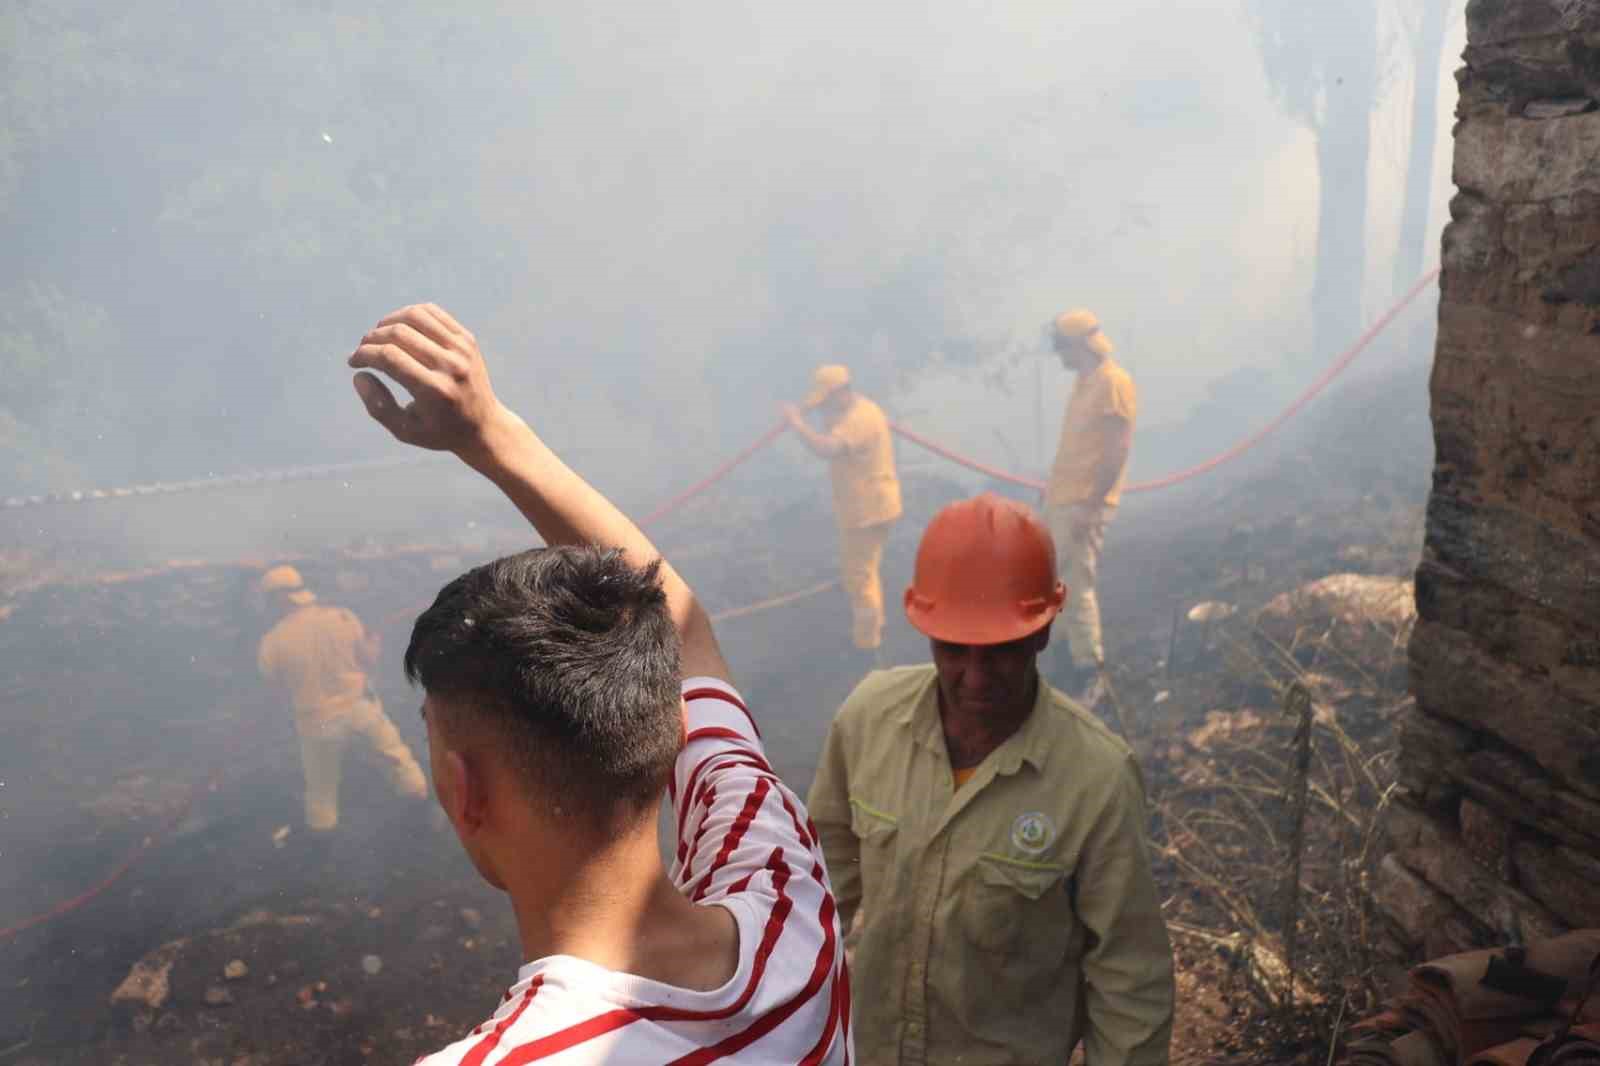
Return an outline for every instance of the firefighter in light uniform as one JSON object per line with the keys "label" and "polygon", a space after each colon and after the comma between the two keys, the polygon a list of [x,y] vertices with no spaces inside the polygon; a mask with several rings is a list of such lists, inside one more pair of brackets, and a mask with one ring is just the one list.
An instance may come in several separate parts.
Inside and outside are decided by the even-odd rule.
{"label": "firefighter in light uniform", "polygon": [[885,616],[880,572],[885,544],[894,523],[902,514],[901,490],[896,471],[889,423],[881,407],[852,388],[848,368],[828,364],[817,369],[804,408],[821,413],[824,433],[813,430],[798,407],[785,406],[786,419],[810,450],[829,461],[835,515],[839,533],[841,582],[852,606],[852,637],[856,648],[872,652],[880,647]]}
{"label": "firefighter in light uniform", "polygon": [[908,621],[930,638],[933,663],[869,673],[839,709],[827,736],[807,805],[818,832],[844,929],[863,915],[853,961],[855,1038],[860,1062],[874,1066],[934,1066],[979,1063],[1066,1063],[1081,1040],[1088,1066],[1163,1066],[1168,1061],[1174,994],[1171,953],[1146,843],[1147,818],[1141,773],[1128,747],[1088,712],[1041,679],[1036,663],[1067,593],[1057,578],[1050,535],[1032,511],[1020,503],[989,494],[947,506],[930,523],[918,548],[913,584],[904,597]]}
{"label": "firefighter in light uniform", "polygon": [[258,652],[258,668],[264,677],[286,690],[293,708],[295,727],[301,743],[306,824],[313,830],[331,830],[338,824],[341,763],[346,745],[359,737],[381,757],[395,791],[407,797],[424,798],[428,795],[425,775],[368,683],[367,671],[376,665],[380,649],[377,634],[368,634],[356,614],[344,608],[321,605],[292,566],[280,566],[267,571],[258,584],[284,615],[261,640]]}
{"label": "firefighter in light uniform", "polygon": [[1118,508],[1137,412],[1137,394],[1130,376],[1113,358],[1114,347],[1094,314],[1084,309],[1061,313],[1053,323],[1053,349],[1077,377],[1066,408],[1059,445],[1045,492],[1045,511],[1070,599],[1063,610],[1065,632],[1075,673],[1071,687],[1097,684],[1106,663],[1096,585],[1106,527]]}

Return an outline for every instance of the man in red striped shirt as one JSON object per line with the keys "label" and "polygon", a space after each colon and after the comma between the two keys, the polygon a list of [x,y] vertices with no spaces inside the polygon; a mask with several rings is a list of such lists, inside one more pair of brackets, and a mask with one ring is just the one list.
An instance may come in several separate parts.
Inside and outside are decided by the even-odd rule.
{"label": "man in red striped shirt", "polygon": [[[431,1066],[514,1066],[531,1063],[849,1063],[849,992],[840,933],[818,842],[801,801],[772,773],[752,718],[732,686],[708,617],[687,585],[630,520],[561,462],[493,393],[475,338],[440,307],[421,304],[392,313],[366,334],[349,360],[367,412],[403,443],[452,452],[503,490],[550,545],[481,566],[448,584],[416,622],[404,662],[409,678],[421,684],[435,792],[476,870],[511,897],[526,962],[493,1016],[456,1043],[420,1061]],[[664,790],[672,797],[678,842],[670,872],[660,860],[655,821]],[[402,406],[374,370],[412,394]]]}

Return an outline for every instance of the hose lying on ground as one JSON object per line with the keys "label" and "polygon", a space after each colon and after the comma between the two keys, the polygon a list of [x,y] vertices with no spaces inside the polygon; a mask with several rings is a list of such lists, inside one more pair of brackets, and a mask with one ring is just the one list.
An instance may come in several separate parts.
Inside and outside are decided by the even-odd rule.
{"label": "hose lying on ground", "polygon": [[[1126,494],[1167,488],[1202,475],[1244,454],[1298,413],[1348,368],[1393,319],[1439,276],[1437,268],[1418,281],[1397,303],[1377,319],[1326,371],[1270,422],[1226,451],[1202,463],[1165,477],[1123,487]],[[156,488],[101,491],[3,500],[4,508],[129,496],[344,474],[420,461],[409,458],[362,464],[344,464],[181,483]],[[220,766],[203,785],[197,785],[163,827],[148,835],[97,885],[40,913],[0,929],[0,943],[82,907],[104,893],[126,875],[146,853],[183,821],[202,791],[215,791],[221,778]],[[781,421],[703,478],[648,513],[639,523],[646,526],[661,521],[729,475],[732,471],[776,441],[789,428]],[[1042,491],[1043,481],[1007,472],[958,454],[903,426],[891,423],[893,431],[903,438],[946,459],[1000,481]],[[712,621],[725,621],[798,602],[820,594],[839,584],[835,578],[804,589],[717,613]]]}

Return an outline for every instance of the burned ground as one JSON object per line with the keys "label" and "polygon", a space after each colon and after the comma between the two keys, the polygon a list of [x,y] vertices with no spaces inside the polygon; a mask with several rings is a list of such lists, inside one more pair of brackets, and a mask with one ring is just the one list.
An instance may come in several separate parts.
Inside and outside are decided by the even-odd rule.
{"label": "burned ground", "polygon": [[[104,879],[144,837],[158,835],[128,874],[88,904],[0,943],[0,1064],[405,1062],[476,1025],[499,997],[519,962],[508,907],[479,881],[425,807],[392,799],[375,766],[352,759],[339,831],[315,839],[300,826],[298,754],[286,708],[256,683],[252,649],[265,621],[252,608],[253,567],[205,563],[109,578],[88,548],[72,558],[32,556],[12,570],[0,628],[0,926],[48,909]],[[1225,938],[1238,918],[1195,872],[1201,845],[1185,846],[1172,822],[1221,805],[1184,800],[1253,764],[1271,783],[1295,733],[1277,709],[1285,685],[1308,674],[1318,712],[1372,756],[1393,746],[1387,702],[1404,692],[1404,655],[1375,663],[1381,633],[1294,624],[1268,642],[1255,622],[1272,599],[1334,573],[1409,579],[1417,559],[1431,453],[1421,368],[1345,387],[1239,465],[1164,493],[1129,498],[1111,530],[1100,588],[1118,698],[1147,770],[1169,918],[1203,935],[1175,935],[1182,966],[1178,1058],[1279,1059],[1312,1048],[1316,1023],[1267,1029],[1247,950]],[[821,483],[768,479],[753,470],[676,516],[656,535],[716,611],[813,585],[833,575],[833,532]],[[724,625],[724,646],[762,724],[779,771],[804,791],[830,714],[868,664],[849,647],[846,610],[836,590]],[[309,583],[382,630],[388,662],[379,689],[402,734],[420,751],[422,731],[396,665],[410,620],[442,582],[467,565],[525,542],[498,503],[470,499],[448,514],[450,527],[475,532],[298,553]],[[909,513],[891,541],[885,579],[891,602],[908,577],[916,536],[929,513],[977,485],[906,455]],[[1307,888],[1302,1004],[1329,1029],[1351,974],[1321,973],[1317,945],[1345,904]],[[1315,842],[1335,839],[1339,808],[1372,801],[1332,786],[1333,803],[1310,804],[1308,885],[1323,885]],[[167,964],[164,996],[111,999],[141,960],[155,973]],[[1281,859],[1267,843],[1215,839],[1204,846],[1240,847],[1239,868],[1276,872]],[[1282,935],[1270,883],[1248,901],[1270,950]],[[922,662],[926,646],[900,621],[888,631],[887,659]],[[1316,749],[1331,774],[1344,763],[1334,734],[1321,728]],[[1311,646],[1351,630],[1353,663]],[[1202,602],[1226,605],[1232,616],[1190,623],[1188,612]],[[249,972],[230,980],[224,969],[237,959]]]}

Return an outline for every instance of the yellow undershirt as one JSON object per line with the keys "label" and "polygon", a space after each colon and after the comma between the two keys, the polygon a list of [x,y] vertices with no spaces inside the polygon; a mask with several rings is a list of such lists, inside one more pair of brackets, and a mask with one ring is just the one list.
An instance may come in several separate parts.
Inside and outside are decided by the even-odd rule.
{"label": "yellow undershirt", "polygon": [[953,768],[953,773],[955,790],[959,791],[975,774],[977,767],[970,767],[968,768]]}

